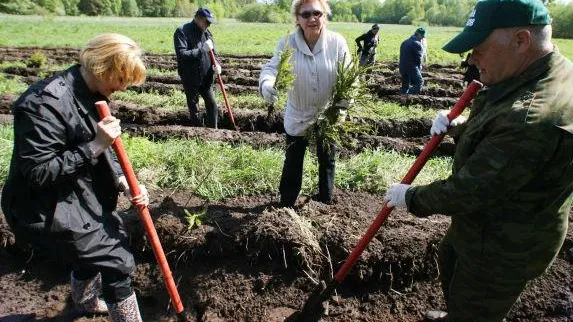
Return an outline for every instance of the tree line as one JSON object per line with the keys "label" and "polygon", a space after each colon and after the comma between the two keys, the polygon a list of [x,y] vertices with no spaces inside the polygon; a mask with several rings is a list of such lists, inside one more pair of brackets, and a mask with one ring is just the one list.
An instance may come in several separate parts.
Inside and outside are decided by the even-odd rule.
{"label": "tree line", "polygon": [[[267,0],[263,3],[256,0],[209,0],[205,3],[194,0],[0,0],[0,12],[12,14],[66,15],[71,16],[85,15],[90,16],[160,17],[192,17],[199,6],[208,6],[218,18],[236,18],[241,21],[251,22],[287,23],[293,21],[290,12],[290,0]],[[329,0],[332,11],[331,20],[341,22],[352,22],[452,26],[462,27],[466,23],[468,15],[478,0],[387,0],[382,3],[378,0]],[[552,0],[545,1],[554,20],[554,36],[561,38],[573,38],[573,3],[565,4]]]}

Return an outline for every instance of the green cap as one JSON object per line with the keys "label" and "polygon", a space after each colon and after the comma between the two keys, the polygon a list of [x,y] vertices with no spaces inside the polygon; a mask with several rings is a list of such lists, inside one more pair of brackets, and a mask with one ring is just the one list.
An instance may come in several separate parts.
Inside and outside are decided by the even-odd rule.
{"label": "green cap", "polygon": [[425,37],[426,31],[424,27],[418,27],[420,28],[416,29],[415,33],[417,33],[421,35],[423,37]]}
{"label": "green cap", "polygon": [[482,0],[477,2],[463,31],[447,43],[443,48],[445,51],[453,53],[463,53],[482,43],[491,33],[494,29],[521,26],[538,25],[547,25],[551,24],[552,20],[547,9],[540,0]]}

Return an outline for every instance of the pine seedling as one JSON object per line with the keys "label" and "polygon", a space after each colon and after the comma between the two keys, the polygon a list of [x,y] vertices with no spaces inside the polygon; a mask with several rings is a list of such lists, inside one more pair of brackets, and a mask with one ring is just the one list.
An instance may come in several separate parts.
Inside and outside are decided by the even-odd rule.
{"label": "pine seedling", "polygon": [[[331,100],[327,107],[318,117],[316,123],[317,135],[324,138],[323,143],[326,148],[332,144],[340,144],[340,134],[344,129],[344,121],[348,112],[355,106],[362,105],[368,101],[370,96],[364,82],[364,76],[373,66],[360,66],[359,61],[360,57],[354,54],[350,62],[342,61],[337,63],[337,78],[334,86]],[[341,100],[346,100],[351,103],[347,109],[338,104]]]}
{"label": "pine seedling", "polygon": [[195,227],[200,227],[202,224],[206,216],[206,209],[203,210],[197,213],[192,214],[186,209],[184,209],[185,217],[185,218],[188,223],[187,230],[191,230]]}
{"label": "pine seedling", "polygon": [[[280,59],[279,61],[277,75],[276,75],[274,87],[280,95],[285,95],[288,91],[292,89],[293,85],[296,75],[292,72],[293,66],[291,60],[293,53],[293,48],[289,45],[290,41],[290,36],[287,36],[286,39],[284,49],[283,51],[279,53]],[[268,109],[268,114],[269,116],[273,113],[275,108],[274,104],[269,104]]]}

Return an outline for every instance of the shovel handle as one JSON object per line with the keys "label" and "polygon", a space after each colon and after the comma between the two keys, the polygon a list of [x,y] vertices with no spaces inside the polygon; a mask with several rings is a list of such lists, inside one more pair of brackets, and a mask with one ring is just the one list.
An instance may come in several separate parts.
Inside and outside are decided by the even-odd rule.
{"label": "shovel handle", "polygon": [[[147,206],[136,206],[140,219],[144,225],[145,231],[156,259],[160,267],[170,298],[177,313],[183,313],[183,306],[179,294],[166,258],[160,242]],[[113,148],[118,158],[118,160],[125,176],[130,190],[133,196],[137,196],[141,193],[138,182],[122,142],[121,137],[117,137],[113,143]],[[111,115],[110,110],[106,101],[97,101],[95,105],[101,119]]]}
{"label": "shovel handle", "polygon": [[[240,131],[235,123],[234,117],[229,103],[225,88],[222,80],[221,75],[217,74],[217,81],[220,87],[224,99],[225,105],[229,114],[232,123],[236,131]],[[216,64],[216,61],[213,50],[210,50],[209,53],[210,59],[213,66],[214,68]]]}
{"label": "shovel handle", "polygon": [[[347,259],[338,271],[334,277],[333,283],[341,283],[354,265],[362,253],[394,208],[389,206],[385,203],[382,209],[374,221],[352,251]],[[404,184],[411,184],[426,163],[430,156],[441,141],[445,135],[445,133],[437,135],[433,135],[413,164],[401,181]],[[449,113],[448,118],[450,121],[458,117],[469,104],[483,86],[480,82],[475,80],[470,83]]]}

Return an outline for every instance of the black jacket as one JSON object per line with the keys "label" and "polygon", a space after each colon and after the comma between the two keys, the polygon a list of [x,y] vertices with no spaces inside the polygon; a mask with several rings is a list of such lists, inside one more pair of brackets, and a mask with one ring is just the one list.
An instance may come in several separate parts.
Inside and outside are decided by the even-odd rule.
{"label": "black jacket", "polygon": [[[212,35],[209,30],[204,31],[193,21],[192,21],[177,28],[174,34],[174,46],[177,58],[178,72],[184,86],[198,86],[206,82],[213,82],[214,71],[210,60],[209,53],[202,52],[201,48],[204,42],[209,39],[213,40]],[[215,56],[217,51],[214,50]]]}
{"label": "black jacket", "polygon": [[112,150],[108,149],[98,157],[94,157],[88,146],[88,142],[94,139],[99,118],[94,103],[106,98],[90,92],[80,73],[78,64],[52,77],[32,85],[13,105],[14,123],[14,146],[8,178],[2,192],[2,209],[10,225],[48,233],[55,233],[66,239],[77,240],[95,230],[102,228],[104,217],[115,210],[119,191],[117,179],[122,172]]}
{"label": "black jacket", "polygon": [[[375,51],[379,41],[379,36],[377,33],[376,35],[371,31],[373,30],[369,30],[369,31],[356,38],[355,41],[358,47],[361,51],[362,56],[363,55],[371,55],[375,54]],[[363,46],[361,43],[362,41],[364,44]]]}

